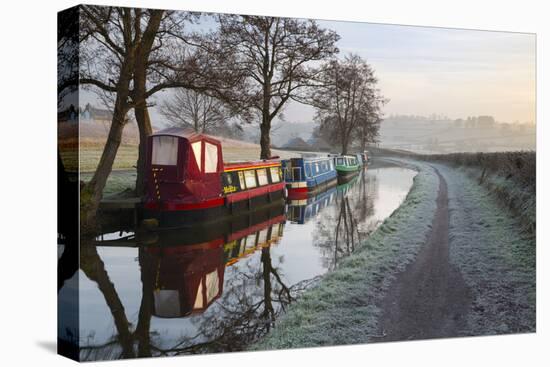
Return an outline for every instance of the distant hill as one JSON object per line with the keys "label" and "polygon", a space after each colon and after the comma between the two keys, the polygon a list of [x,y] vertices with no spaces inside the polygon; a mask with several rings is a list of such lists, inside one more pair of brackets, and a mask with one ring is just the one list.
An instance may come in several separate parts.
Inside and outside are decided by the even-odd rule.
{"label": "distant hill", "polygon": [[300,138],[306,141],[311,138],[315,125],[313,122],[279,122],[273,125],[271,137],[272,143],[277,146],[282,146],[290,140],[294,138]]}
{"label": "distant hill", "polygon": [[311,148],[310,144],[309,144],[301,138],[300,137],[296,137],[296,138],[291,139],[281,147],[285,149],[300,150],[307,150],[311,149]]}
{"label": "distant hill", "polygon": [[312,137],[306,141],[314,150],[326,151],[330,151],[333,148],[327,141],[322,138],[318,137],[319,138]]}
{"label": "distant hill", "polygon": [[422,119],[418,117],[409,119],[405,118],[388,118],[381,123],[379,140],[381,148],[400,149],[424,153],[476,152],[481,151],[485,152],[523,150],[534,150],[536,146],[536,126],[532,124],[519,124],[497,123],[481,115],[475,123],[460,119],[454,120],[434,120]]}

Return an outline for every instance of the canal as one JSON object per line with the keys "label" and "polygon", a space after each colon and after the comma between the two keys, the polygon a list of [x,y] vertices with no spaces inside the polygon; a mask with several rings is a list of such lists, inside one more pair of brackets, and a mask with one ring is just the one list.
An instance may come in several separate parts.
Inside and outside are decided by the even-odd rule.
{"label": "canal", "polygon": [[311,198],[272,205],[259,211],[239,217],[227,223],[191,231],[169,231],[143,236],[123,232],[103,235],[98,240],[106,241],[124,237],[129,238],[128,245],[90,246],[82,246],[80,253],[81,263],[79,271],[63,285],[59,292],[72,292],[77,281],[79,285],[81,360],[97,360],[242,350],[268,332],[282,314],[326,273],[337,267],[340,260],[351,253],[386,218],[400,205],[411,188],[416,172],[385,161],[375,161],[369,168],[347,183],[333,187]]}

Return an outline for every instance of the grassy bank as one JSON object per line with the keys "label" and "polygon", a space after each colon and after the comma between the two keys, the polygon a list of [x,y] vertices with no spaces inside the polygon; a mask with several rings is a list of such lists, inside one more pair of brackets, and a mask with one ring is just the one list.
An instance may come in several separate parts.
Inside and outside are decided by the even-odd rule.
{"label": "grassy bank", "polygon": [[497,197],[504,206],[512,210],[515,215],[519,217],[524,230],[534,237],[536,228],[536,152],[504,152],[502,153],[459,153],[440,155],[434,155],[420,156],[425,160],[444,163],[454,168],[459,168]]}
{"label": "grassy bank", "polygon": [[351,255],[342,261],[338,268],[324,277],[316,287],[306,292],[277,323],[273,331],[250,348],[256,350],[306,347],[363,343],[376,340],[378,331],[378,320],[382,312],[380,305],[390,285],[398,273],[404,270],[407,264],[414,260],[430,229],[436,204],[439,182],[434,170],[427,165],[421,163],[416,166],[419,171],[414,180],[413,186],[403,204]]}
{"label": "grassy bank", "polygon": [[[80,154],[79,158],[80,162],[80,172],[92,172],[96,169],[103,151],[103,146],[101,146],[96,144],[80,145]],[[138,153],[138,149],[137,145],[121,145],[118,150],[113,166],[113,170],[125,170],[134,169],[137,163]]]}
{"label": "grassy bank", "polygon": [[505,191],[521,197],[523,191],[519,184],[495,174],[488,175],[484,184],[479,182],[479,168],[454,168],[447,165],[438,164],[437,168],[447,178],[449,193],[449,254],[450,262],[458,268],[470,290],[473,300],[467,316],[467,327],[460,331],[460,335],[488,335],[508,333],[535,332],[536,318],[536,245],[534,235],[523,224],[525,220],[535,223],[534,202],[533,194],[533,213],[526,212],[523,217],[518,217],[502,205],[502,201],[495,197],[495,190]]}

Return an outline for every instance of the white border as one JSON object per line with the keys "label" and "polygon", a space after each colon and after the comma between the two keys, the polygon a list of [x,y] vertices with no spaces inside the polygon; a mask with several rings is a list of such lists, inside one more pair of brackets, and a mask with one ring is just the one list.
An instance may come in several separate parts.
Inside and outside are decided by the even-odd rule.
{"label": "white border", "polygon": [[[56,12],[77,3],[59,0],[54,2],[13,1],[3,5],[0,32],[2,51],[0,59],[3,141],[0,145],[2,161],[3,237],[3,259],[1,267],[2,297],[0,316],[2,320],[2,365],[27,364],[64,366],[73,363],[51,352],[56,339],[56,275],[55,271],[56,205],[56,126]],[[542,69],[544,59],[548,66],[548,10],[543,7],[545,2],[527,0],[514,2],[469,0],[453,1],[354,1],[350,0],[320,1],[275,0],[270,2],[254,0],[186,0],[132,1],[112,0],[93,3],[169,8],[173,9],[227,12],[416,25],[513,31],[537,33],[537,131],[538,163],[548,159],[548,149],[542,142],[546,126],[544,101],[550,100],[545,92],[549,82]],[[337,347],[279,352],[240,353],[173,358],[154,359],[155,365],[239,366],[332,365],[344,363],[383,366],[395,365],[456,366],[490,365],[505,366],[541,365],[547,360],[548,330],[548,266],[543,267],[550,259],[548,255],[548,221],[542,208],[548,207],[548,173],[539,163],[538,176],[538,264],[537,334],[394,343],[364,346]],[[117,366],[151,364],[151,359],[117,362]]]}

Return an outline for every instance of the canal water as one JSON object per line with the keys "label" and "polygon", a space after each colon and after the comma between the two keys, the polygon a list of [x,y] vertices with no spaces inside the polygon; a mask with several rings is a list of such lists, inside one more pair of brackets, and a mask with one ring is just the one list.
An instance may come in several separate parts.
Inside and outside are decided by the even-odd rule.
{"label": "canal water", "polygon": [[[77,273],[61,287],[60,294],[73,291],[77,280],[79,284],[81,360],[100,360],[147,356],[157,356],[242,350],[268,332],[289,306],[298,299],[303,291],[315,285],[322,275],[336,268],[340,260],[351,253],[386,218],[401,204],[411,187],[416,172],[382,161],[375,163],[349,182],[329,189],[311,198],[276,204],[226,223],[192,231],[173,231],[144,236],[124,232],[102,235],[98,246],[82,246],[80,251],[81,265]],[[129,238],[123,245],[108,240]]]}

